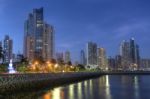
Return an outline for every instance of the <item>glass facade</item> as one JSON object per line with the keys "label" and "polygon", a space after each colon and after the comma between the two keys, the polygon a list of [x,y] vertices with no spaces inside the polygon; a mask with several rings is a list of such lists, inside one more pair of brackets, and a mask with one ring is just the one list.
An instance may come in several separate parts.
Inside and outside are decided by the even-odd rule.
{"label": "glass facade", "polygon": [[9,59],[12,59],[12,53],[13,45],[13,41],[8,37],[10,36],[6,35],[4,41],[4,62],[7,63],[11,60]]}
{"label": "glass facade", "polygon": [[54,31],[52,26],[44,22],[43,12],[43,8],[38,8],[40,9],[33,9],[33,13],[30,13],[28,18],[25,23],[25,27],[24,48],[24,52],[25,58],[26,56],[29,60],[33,60],[37,58],[44,59],[44,60],[48,60],[52,58],[53,58],[54,48]]}

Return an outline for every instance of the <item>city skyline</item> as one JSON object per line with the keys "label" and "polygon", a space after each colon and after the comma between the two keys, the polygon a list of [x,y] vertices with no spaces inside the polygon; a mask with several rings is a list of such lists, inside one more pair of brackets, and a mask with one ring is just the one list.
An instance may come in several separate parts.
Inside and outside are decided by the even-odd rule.
{"label": "city skyline", "polygon": [[[117,0],[116,0],[117,4],[111,0],[101,1],[96,0],[92,1],[91,0],[87,1],[81,0],[73,1],[73,5],[71,2],[60,3],[56,1],[44,1],[46,2],[41,1],[37,2],[34,0],[30,2],[15,0],[20,4],[18,9],[13,1],[1,0],[1,10],[0,12],[2,21],[0,25],[2,27],[4,27],[0,29],[0,40],[3,40],[5,35],[9,35],[13,39],[14,43],[14,51],[16,54],[19,50],[23,54],[23,47],[24,21],[30,11],[34,8],[44,7],[44,12],[45,20],[50,24],[54,25],[56,32],[56,51],[64,51],[69,50],[72,55],[72,59],[77,60],[79,59],[79,54],[81,49],[86,48],[86,42],[91,41],[96,42],[98,46],[105,48],[108,56],[114,56],[120,52],[118,48],[122,40],[132,38],[130,37],[135,37],[136,41],[140,47],[141,57],[150,57],[149,53],[150,47],[146,45],[150,42],[148,37],[150,31],[148,28],[150,25],[148,21],[150,16],[147,12],[149,7],[148,4],[149,2],[145,3],[144,1],[136,1],[136,4],[134,4],[134,0],[130,2],[128,0],[123,4]],[[28,4],[25,9],[21,5]],[[15,9],[15,13],[11,8],[13,7]],[[107,7],[101,6],[109,4]],[[23,42],[18,44],[17,41]],[[56,4],[60,8],[55,7]],[[48,6],[51,5],[51,7]]]}

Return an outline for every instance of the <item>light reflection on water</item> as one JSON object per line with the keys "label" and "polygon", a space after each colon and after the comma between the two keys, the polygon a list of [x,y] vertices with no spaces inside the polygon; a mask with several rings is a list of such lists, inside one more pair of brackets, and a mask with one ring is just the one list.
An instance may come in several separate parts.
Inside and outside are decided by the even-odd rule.
{"label": "light reflection on water", "polygon": [[111,99],[110,89],[109,76],[107,74],[104,79],[106,79],[106,95],[107,97],[105,98],[110,99]]}
{"label": "light reflection on water", "polygon": [[[82,90],[85,90],[83,89],[82,88],[82,83],[80,82],[77,84],[78,88],[78,99],[82,99]],[[72,98],[71,96],[70,98]]]}
{"label": "light reflection on water", "polygon": [[72,84],[70,85],[69,86],[69,95],[70,99],[74,99],[74,85]]}
{"label": "light reflection on water", "polygon": [[[98,79],[92,79],[81,82],[75,83],[77,84],[70,84],[69,86],[56,88],[54,90],[50,91],[47,93],[45,94],[50,94],[49,97],[50,98],[45,97],[47,98],[43,97],[43,99],[93,99],[95,99],[93,98],[99,96],[99,94],[98,94],[95,96],[95,92],[97,93],[98,90],[100,90],[100,93],[101,91],[104,96],[105,94],[104,98],[109,99],[111,99],[110,87],[109,76],[107,75],[105,76],[103,76]],[[66,94],[62,96],[60,96],[60,92],[61,93],[63,92]]]}
{"label": "light reflection on water", "polygon": [[139,93],[139,84],[138,79],[140,79],[136,76],[134,76],[134,94],[136,98],[137,99],[139,99],[140,95],[139,97],[140,94]]}
{"label": "light reflection on water", "polygon": [[[95,79],[86,80],[84,81],[60,87],[55,88],[43,93],[44,94],[40,94],[36,92],[32,95],[32,93],[25,94],[24,96],[29,98],[20,98],[22,99],[120,99],[118,98],[125,99],[150,99],[150,93],[149,95],[150,89],[150,76],[142,76],[124,75],[118,75],[110,76],[106,75]],[[16,95],[15,98],[8,98],[11,99],[21,99],[16,97],[21,97]],[[18,95],[20,95],[19,93]],[[34,95],[34,98],[33,97]]]}

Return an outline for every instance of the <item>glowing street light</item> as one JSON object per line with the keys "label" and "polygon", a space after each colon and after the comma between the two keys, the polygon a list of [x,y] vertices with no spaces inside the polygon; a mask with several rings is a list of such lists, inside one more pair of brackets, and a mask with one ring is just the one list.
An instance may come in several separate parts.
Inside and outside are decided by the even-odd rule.
{"label": "glowing street light", "polygon": [[55,68],[59,67],[58,66],[58,64],[55,64]]}
{"label": "glowing street light", "polygon": [[36,60],[35,65],[38,65],[38,61],[37,62]]}
{"label": "glowing street light", "polygon": [[50,64],[50,62],[48,61],[45,63]]}

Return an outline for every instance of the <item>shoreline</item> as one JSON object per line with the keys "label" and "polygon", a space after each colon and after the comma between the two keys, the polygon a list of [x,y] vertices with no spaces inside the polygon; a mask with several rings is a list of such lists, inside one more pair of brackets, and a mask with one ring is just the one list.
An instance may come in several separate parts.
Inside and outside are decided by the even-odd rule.
{"label": "shoreline", "polygon": [[98,77],[105,75],[150,75],[150,71],[116,71],[100,71],[98,72],[78,72],[60,73],[24,73],[6,74],[0,74],[0,94],[7,94],[16,92],[25,91],[34,91],[45,88],[53,88],[58,86],[62,86],[66,84],[69,84],[85,80]]}
{"label": "shoreline", "polygon": [[[75,72],[73,73],[44,73],[24,74],[4,74],[0,75],[0,88],[0,94],[8,94],[16,92],[25,91],[32,91],[41,89],[46,88],[53,88],[58,86],[62,86],[63,85],[72,83],[81,81],[92,78],[100,77],[102,74],[99,72]],[[1,82],[3,80],[5,81]]]}

